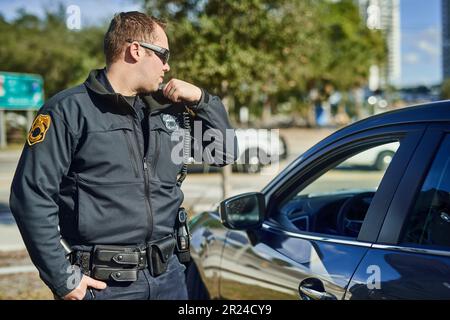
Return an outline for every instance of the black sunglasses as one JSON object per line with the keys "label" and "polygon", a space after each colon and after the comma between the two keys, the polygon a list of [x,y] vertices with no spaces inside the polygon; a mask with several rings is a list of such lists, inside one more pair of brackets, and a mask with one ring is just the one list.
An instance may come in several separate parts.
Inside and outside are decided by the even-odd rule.
{"label": "black sunglasses", "polygon": [[[151,50],[160,58],[163,63],[164,64],[168,63],[170,55],[170,51],[167,49],[153,44],[145,43],[147,42],[135,41],[139,43],[138,44],[144,48]],[[133,41],[134,40],[128,39],[127,42],[132,43]]]}

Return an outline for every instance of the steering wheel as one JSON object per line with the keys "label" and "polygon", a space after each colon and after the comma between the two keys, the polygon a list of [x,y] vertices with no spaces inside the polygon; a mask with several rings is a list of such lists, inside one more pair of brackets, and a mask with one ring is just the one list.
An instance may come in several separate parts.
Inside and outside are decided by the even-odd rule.
{"label": "steering wheel", "polygon": [[338,234],[344,236],[357,237],[362,226],[365,216],[370,205],[370,202],[364,201],[364,199],[373,198],[375,192],[364,192],[355,195],[347,199],[343,204],[340,209],[338,213],[336,222]]}

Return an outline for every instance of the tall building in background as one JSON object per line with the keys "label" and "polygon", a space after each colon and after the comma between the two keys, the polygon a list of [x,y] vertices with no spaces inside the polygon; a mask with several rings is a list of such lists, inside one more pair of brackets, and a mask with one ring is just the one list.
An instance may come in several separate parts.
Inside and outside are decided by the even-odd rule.
{"label": "tall building in background", "polygon": [[400,0],[358,0],[358,2],[361,14],[369,29],[383,30],[387,39],[388,55],[387,67],[382,70],[377,66],[372,66],[370,71],[369,88],[375,90],[387,84],[390,85],[399,86],[401,79],[401,42],[400,9]]}
{"label": "tall building in background", "polygon": [[442,8],[441,7],[442,17],[442,52],[443,74],[443,79],[450,78],[450,0],[441,0],[441,4]]}

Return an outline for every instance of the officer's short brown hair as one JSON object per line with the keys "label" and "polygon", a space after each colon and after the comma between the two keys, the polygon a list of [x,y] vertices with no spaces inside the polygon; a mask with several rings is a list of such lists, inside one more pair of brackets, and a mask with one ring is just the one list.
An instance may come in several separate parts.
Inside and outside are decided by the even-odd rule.
{"label": "officer's short brown hair", "polygon": [[165,29],[165,23],[162,21],[156,18],[137,11],[133,11],[129,12],[122,12],[115,15],[110,24],[104,38],[104,52],[106,60],[106,64],[108,65],[116,61],[120,56],[126,44],[128,39],[147,42],[151,42],[155,41],[154,32],[156,25],[158,25]]}

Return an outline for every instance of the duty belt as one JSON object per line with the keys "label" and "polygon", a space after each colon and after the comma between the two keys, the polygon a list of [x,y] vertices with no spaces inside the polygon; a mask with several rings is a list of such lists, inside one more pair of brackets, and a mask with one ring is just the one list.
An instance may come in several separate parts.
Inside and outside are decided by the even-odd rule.
{"label": "duty belt", "polygon": [[174,251],[176,240],[172,234],[161,239],[149,243],[145,246],[138,246],[134,247],[128,246],[104,245],[97,245],[93,247],[92,251],[73,251],[71,258],[72,264],[78,265],[81,269],[83,273],[95,279],[104,281],[108,280],[112,280],[120,282],[125,281],[137,281],[138,270],[148,269],[150,273],[153,277],[157,277],[167,270],[168,262]]}

